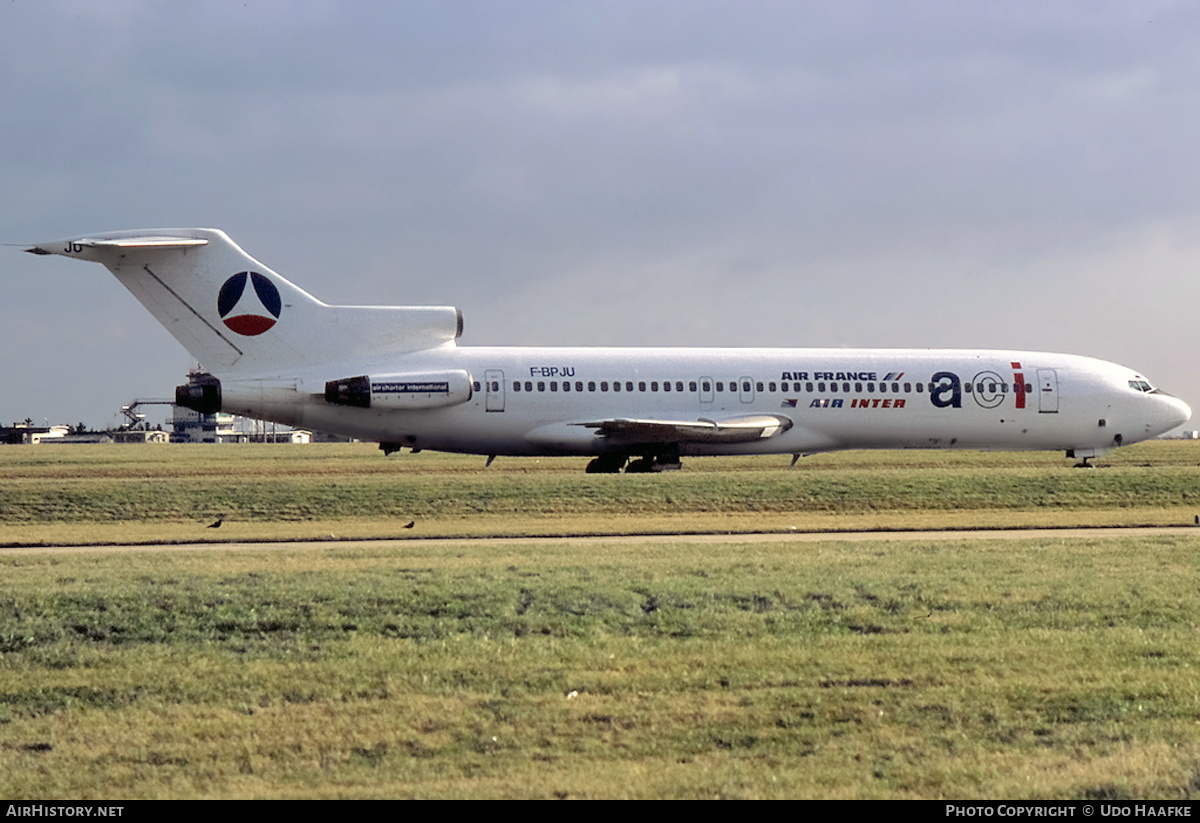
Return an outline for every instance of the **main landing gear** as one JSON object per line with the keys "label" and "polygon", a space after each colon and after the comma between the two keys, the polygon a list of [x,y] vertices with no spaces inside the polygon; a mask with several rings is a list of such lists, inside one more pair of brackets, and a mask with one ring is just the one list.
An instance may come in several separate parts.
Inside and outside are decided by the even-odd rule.
{"label": "main landing gear", "polygon": [[590,461],[586,468],[586,473],[619,473],[624,469],[625,473],[640,473],[670,471],[680,470],[681,464],[678,455],[648,455],[639,457],[630,461],[630,456],[626,454],[614,453],[601,455]]}
{"label": "main landing gear", "polygon": [[631,462],[626,468],[626,473],[634,473],[676,471],[681,470],[681,463],[678,457],[659,455],[642,457]]}
{"label": "main landing gear", "polygon": [[627,455],[619,454],[606,454],[595,458],[589,462],[585,470],[588,473],[619,473],[624,467],[628,459]]}

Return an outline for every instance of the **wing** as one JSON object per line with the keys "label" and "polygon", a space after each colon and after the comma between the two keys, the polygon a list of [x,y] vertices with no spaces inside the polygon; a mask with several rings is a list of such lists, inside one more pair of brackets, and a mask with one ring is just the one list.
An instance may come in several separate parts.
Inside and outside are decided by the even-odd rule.
{"label": "wing", "polygon": [[776,436],[790,429],[794,423],[783,415],[749,415],[718,420],[703,418],[695,420],[668,420],[620,418],[576,423],[572,425],[595,429],[597,435],[628,443],[687,442],[702,443],[732,443],[751,442]]}

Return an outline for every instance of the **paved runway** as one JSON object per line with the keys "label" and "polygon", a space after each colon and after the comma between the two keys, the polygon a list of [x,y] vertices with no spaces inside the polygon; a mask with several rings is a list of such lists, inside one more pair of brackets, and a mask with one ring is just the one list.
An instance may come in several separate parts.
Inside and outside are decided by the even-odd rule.
{"label": "paved runway", "polygon": [[413,545],[425,546],[527,544],[560,543],[578,545],[596,544],[712,543],[801,543],[839,541],[901,541],[1010,539],[1017,540],[1046,539],[1091,539],[1190,535],[1200,537],[1200,527],[1194,526],[968,530],[749,533],[562,536],[412,538],[359,540],[353,539],[337,540],[116,545],[15,547],[0,549],[2,554],[113,553],[178,551],[248,551],[341,549]]}

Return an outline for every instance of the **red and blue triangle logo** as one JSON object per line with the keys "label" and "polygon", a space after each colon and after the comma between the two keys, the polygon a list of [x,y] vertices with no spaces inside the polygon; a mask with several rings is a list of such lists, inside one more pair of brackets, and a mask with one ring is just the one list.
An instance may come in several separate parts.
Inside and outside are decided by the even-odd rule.
{"label": "red and blue triangle logo", "polygon": [[[219,313],[225,325],[234,332],[244,336],[258,336],[273,327],[280,315],[282,307],[280,295],[274,284],[264,275],[257,272],[243,271],[232,276],[221,286],[217,303]],[[248,281],[252,286],[251,290],[246,288]]]}

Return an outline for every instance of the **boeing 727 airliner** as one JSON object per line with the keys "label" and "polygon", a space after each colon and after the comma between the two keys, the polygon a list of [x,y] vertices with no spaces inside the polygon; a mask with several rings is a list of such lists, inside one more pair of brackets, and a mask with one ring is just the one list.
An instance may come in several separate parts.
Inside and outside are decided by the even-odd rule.
{"label": "boeing 727 airliner", "polygon": [[1086,357],[1025,351],[971,350],[459,347],[463,315],[453,307],[362,307],[325,305],[249,256],[219,230],[170,229],[103,233],[37,245],[27,251],[102,262],[207,370],[176,389],[177,404],[205,413],[222,411],[379,442],[386,453],[403,447],[488,455],[589,455],[588,472],[646,471],[678,468],[683,455],[804,454],[842,449],[929,448],[1063,451],[1084,462],[1118,446],[1153,438],[1189,420],[1190,408],[1130,368]]}

